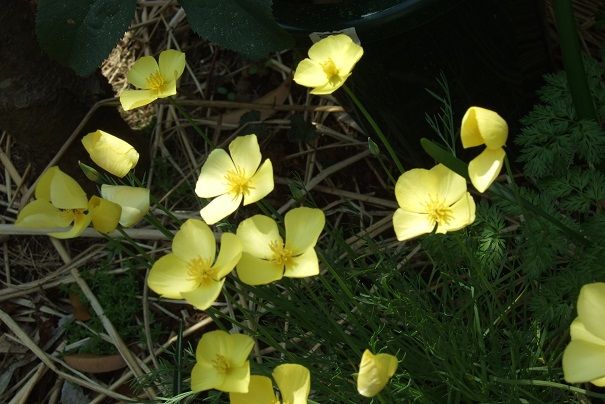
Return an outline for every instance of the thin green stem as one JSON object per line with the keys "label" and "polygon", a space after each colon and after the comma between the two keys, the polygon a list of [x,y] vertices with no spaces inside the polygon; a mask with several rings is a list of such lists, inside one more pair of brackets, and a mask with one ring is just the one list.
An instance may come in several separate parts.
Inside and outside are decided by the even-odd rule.
{"label": "thin green stem", "polygon": [[542,380],[514,379],[506,379],[493,376],[492,375],[491,379],[496,382],[513,385],[529,385],[549,387],[565,390],[586,395],[587,396],[598,398],[605,399],[605,394],[596,393],[588,390],[572,386],[565,384]]}
{"label": "thin green stem", "polygon": [[514,198],[508,194],[504,187],[495,187],[492,185],[492,190],[500,196],[511,201],[515,199],[517,203],[522,209],[531,211],[545,219],[557,227],[570,238],[584,245],[587,245],[591,243],[586,237],[567,226],[554,217],[525,199],[518,193],[508,158],[507,155],[504,160],[507,174],[512,184],[512,193],[514,194]]}
{"label": "thin green stem", "polygon": [[400,173],[403,173],[405,170],[395,151],[386,137],[376,122],[369,113],[361,102],[348,86],[344,85],[343,88],[348,95],[370,125],[379,138],[389,154],[395,163]]}
{"label": "thin green stem", "polygon": [[215,146],[212,141],[208,138],[207,134],[198,127],[195,123],[192,118],[190,114],[181,107],[172,97],[168,97],[168,101],[178,110],[180,114],[182,114],[193,128],[204,140],[210,148],[214,148]]}
{"label": "thin green stem", "polygon": [[554,0],[552,4],[557,28],[559,33],[559,41],[561,48],[563,62],[567,77],[568,87],[579,119],[591,119],[596,121],[596,114],[593,101],[588,84],[581,54],[579,36],[576,27],[576,23],[571,0]]}
{"label": "thin green stem", "polygon": [[183,323],[182,319],[179,319],[179,324],[177,337],[176,358],[175,370],[173,388],[173,395],[175,396],[180,394],[181,385],[182,381],[182,364],[183,342]]}
{"label": "thin green stem", "polygon": [[174,236],[174,234],[165,227],[155,216],[150,213],[146,214],[146,219],[157,229],[163,234],[170,240],[172,240]]}

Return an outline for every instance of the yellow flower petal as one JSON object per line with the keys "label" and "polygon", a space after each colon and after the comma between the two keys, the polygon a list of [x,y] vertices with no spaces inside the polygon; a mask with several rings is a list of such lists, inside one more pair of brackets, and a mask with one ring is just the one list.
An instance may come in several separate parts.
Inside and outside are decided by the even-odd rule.
{"label": "yellow flower petal", "polygon": [[147,89],[151,88],[148,79],[153,75],[159,72],[159,67],[155,59],[151,56],[144,56],[135,61],[135,62],[127,74],[127,79],[129,83],[141,89]]}
{"label": "yellow flower petal", "polygon": [[232,160],[227,153],[227,152],[221,149],[214,149],[209,155],[206,161],[202,167],[201,172],[196,184],[195,193],[202,198],[212,198],[226,193],[230,190],[229,185],[226,179],[226,174],[230,171],[235,170],[235,166]]}
{"label": "yellow flower petal", "polygon": [[[212,388],[228,392],[247,392],[250,380],[249,363],[247,359],[254,345],[254,340],[248,336],[241,334],[229,334],[221,330],[204,333],[196,349],[196,355],[197,363],[192,374],[192,390],[197,391]],[[211,382],[202,379],[208,377]],[[220,377],[215,376],[218,372]]]}
{"label": "yellow flower petal", "polygon": [[435,226],[429,219],[427,214],[412,212],[400,208],[396,210],[393,216],[393,225],[396,236],[399,241],[407,240],[423,234],[427,234],[432,232]]}
{"label": "yellow flower petal", "polygon": [[451,206],[451,219],[444,223],[438,225],[436,232],[439,233],[444,233],[459,230],[473,223],[475,219],[476,206],[471,194],[467,192],[458,202]]}
{"label": "yellow flower petal", "polygon": [[282,278],[284,269],[284,266],[271,261],[261,259],[244,252],[240,260],[236,266],[238,278],[246,284],[254,286],[267,284]]}
{"label": "yellow flower petal", "polygon": [[433,195],[438,195],[439,191],[439,178],[431,171],[424,169],[411,169],[402,174],[398,179],[395,188],[395,196],[400,207],[406,211],[418,213],[425,213],[428,196]]}
{"label": "yellow flower petal", "polygon": [[233,140],[229,145],[230,156],[239,172],[241,172],[243,177],[251,178],[257,170],[260,164],[262,157],[260,151],[260,149],[256,135],[252,134],[250,135],[240,136]]}
{"label": "yellow flower petal", "polygon": [[344,76],[336,76],[331,79],[327,84],[323,86],[317,87],[311,90],[310,93],[316,95],[324,95],[331,94],[342,86],[350,75],[351,74]]}
{"label": "yellow flower petal", "polygon": [[20,210],[16,220],[15,225],[19,227],[36,228],[60,228],[69,226],[73,220],[73,215],[69,212],[62,211],[52,206],[49,201],[42,199],[37,199],[27,204]]}
{"label": "yellow flower petal", "polygon": [[200,214],[201,216],[207,224],[212,225],[226,217],[235,211],[240,206],[242,199],[242,195],[240,194],[234,197],[234,196],[228,193],[219,196],[212,200],[210,203],[200,210]]}
{"label": "yellow flower petal", "polygon": [[177,82],[173,80],[173,81],[166,82],[157,92],[157,97],[159,98],[163,98],[171,96],[177,94],[176,86]]}
{"label": "yellow flower petal", "polygon": [[296,364],[284,364],[276,367],[272,374],[280,390],[282,400],[282,404],[306,404],[310,390],[310,372],[306,367]]}
{"label": "yellow flower petal", "polygon": [[83,137],[81,141],[93,161],[99,166],[110,173],[118,177],[122,178],[137,164],[139,157],[138,152],[128,143],[119,138],[101,130],[97,130],[96,132],[92,132]]}
{"label": "yellow flower petal", "polygon": [[184,70],[186,62],[185,53],[172,49],[168,49],[161,52],[159,56],[159,70],[162,75],[167,82],[175,82],[182,74]]}
{"label": "yellow flower petal", "polygon": [[246,361],[244,365],[231,369],[220,385],[215,388],[221,391],[228,392],[243,393],[248,392],[248,388],[250,383],[250,370],[249,361]]}
{"label": "yellow flower petal", "polygon": [[221,291],[225,280],[223,279],[219,281],[211,281],[191,291],[182,291],[181,296],[191,305],[200,310],[205,310],[215,302]]}
{"label": "yellow flower petal", "polygon": [[503,148],[493,149],[486,149],[469,163],[468,168],[469,177],[473,185],[479,192],[483,193],[493,182],[499,174],[502,168],[505,155],[505,152]]}
{"label": "yellow flower petal", "polygon": [[83,231],[87,228],[91,221],[91,213],[84,214],[83,212],[72,212],[73,216],[73,225],[71,229],[65,232],[57,232],[49,233],[49,237],[50,236],[61,239],[66,239],[78,237]]}
{"label": "yellow flower petal", "polygon": [[320,63],[324,63],[329,60],[333,62],[340,76],[344,76],[349,74],[354,66],[359,60],[363,54],[363,48],[352,41],[348,35],[342,34],[337,34],[328,36],[317,42],[309,49],[308,54],[311,59]]}
{"label": "yellow flower petal", "polygon": [[40,177],[36,185],[35,190],[35,199],[42,199],[46,200],[50,202],[51,198],[51,193],[50,189],[52,180],[56,173],[60,170],[58,166],[52,166],[43,173]]}
{"label": "yellow flower petal", "polygon": [[307,251],[300,255],[292,257],[290,261],[285,266],[284,276],[292,278],[299,278],[319,275],[319,265],[317,256],[315,250],[311,246]]}
{"label": "yellow flower petal", "polygon": [[119,186],[104,184],[101,187],[101,193],[102,197],[119,205],[122,207],[122,211],[119,223],[125,227],[133,226],[141,220],[149,210],[150,200],[149,189],[140,187]]}
{"label": "yellow flower petal", "polygon": [[273,256],[273,252],[270,247],[271,243],[276,242],[282,243],[283,241],[280,235],[276,222],[269,217],[262,215],[256,215],[242,221],[238,226],[236,233],[242,244],[243,251],[258,258],[269,259]]}
{"label": "yellow flower petal", "polygon": [[154,90],[131,90],[127,89],[123,90],[119,97],[122,108],[126,111],[134,109],[151,103],[158,98],[158,92]]}
{"label": "yellow flower petal", "polygon": [[266,159],[256,173],[249,179],[249,192],[244,195],[243,205],[247,205],[258,201],[270,193],[274,188],[274,183],[272,163],[269,159]]}
{"label": "yellow flower petal", "polygon": [[106,234],[115,230],[119,222],[122,208],[117,204],[94,195],[89,202],[89,209],[91,213],[91,217],[93,226],[98,232]]}
{"label": "yellow flower petal", "polygon": [[193,367],[191,375],[191,390],[194,392],[198,392],[213,389],[222,384],[225,377],[224,373],[217,372],[210,362],[198,362]]}
{"label": "yellow flower petal", "polygon": [[271,379],[267,377],[258,375],[250,375],[250,381],[247,393],[229,393],[230,404],[275,404],[279,402],[274,392]]}
{"label": "yellow flower petal", "polygon": [[295,255],[305,252],[310,248],[314,247],[325,224],[325,216],[322,210],[313,208],[303,207],[298,207],[287,212],[284,219],[286,235],[285,247],[290,250]]}
{"label": "yellow flower petal", "polygon": [[584,285],[581,289],[578,297],[577,308],[579,318],[588,331],[600,339],[605,339],[605,323],[604,319],[605,315],[605,283],[601,282],[597,282]]}
{"label": "yellow flower petal", "polygon": [[64,209],[87,209],[88,205],[88,199],[85,192],[77,182],[71,177],[58,169],[52,177],[50,184],[50,201],[55,208]]}
{"label": "yellow flower petal", "polygon": [[395,372],[397,368],[397,358],[389,354],[381,354],[373,355],[370,351],[366,349],[363,354],[361,359],[360,368],[357,380],[357,390],[362,396],[369,397],[374,397],[383,389]]}
{"label": "yellow flower petal", "polygon": [[180,228],[173,238],[172,249],[173,253],[183,261],[188,262],[196,258],[200,258],[211,265],[214,262],[216,254],[216,243],[214,234],[207,224],[200,220],[192,219],[188,219]]}
{"label": "yellow flower petal", "polygon": [[563,354],[562,363],[563,372],[565,380],[569,383],[582,383],[605,377],[605,346],[594,344],[580,340],[572,340],[566,348]]}
{"label": "yellow flower petal", "polygon": [[242,245],[238,237],[231,233],[223,233],[221,237],[221,245],[219,253],[213,268],[218,279],[222,279],[233,270],[241,258],[242,252]]}
{"label": "yellow flower petal", "polygon": [[434,176],[437,180],[437,195],[430,195],[431,198],[436,198],[438,195],[445,205],[450,206],[463,197],[467,190],[466,180],[464,178],[442,164],[438,164],[430,170],[430,174]]}
{"label": "yellow flower petal", "polygon": [[322,87],[329,83],[329,78],[320,63],[307,58],[303,60],[298,64],[294,74],[293,79],[297,84],[307,87]]}
{"label": "yellow flower petal", "polygon": [[491,149],[498,149],[505,145],[508,135],[508,126],[506,122],[500,115],[493,111],[479,107],[470,107],[465,114],[462,121],[461,136],[463,147],[467,148],[484,144]]}
{"label": "yellow flower petal", "polygon": [[586,329],[586,328],[579,318],[577,317],[570,326],[570,334],[571,340],[582,340],[591,343],[605,346],[605,339],[602,339],[596,336]]}
{"label": "yellow flower petal", "polygon": [[149,288],[158,294],[166,298],[175,299],[182,299],[181,292],[194,290],[198,286],[196,282],[188,273],[188,266],[186,262],[180,259],[174,254],[167,254],[156,261],[153,265],[149,273],[147,281]]}

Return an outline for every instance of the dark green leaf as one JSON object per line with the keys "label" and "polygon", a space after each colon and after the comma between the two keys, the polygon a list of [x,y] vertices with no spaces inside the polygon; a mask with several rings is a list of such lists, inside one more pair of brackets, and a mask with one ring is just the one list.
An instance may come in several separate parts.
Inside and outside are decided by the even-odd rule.
{"label": "dark green leaf", "polygon": [[458,174],[468,179],[468,165],[456,157],[449,151],[443,148],[430,140],[426,138],[421,138],[421,145],[425,152],[431,156],[436,161],[444,165]]}
{"label": "dark green leaf", "polygon": [[108,55],[117,42],[123,35],[133,17],[136,5],[136,0],[39,0],[36,21],[36,32],[40,45],[48,54],[59,62],[71,68],[78,74],[84,76],[93,72]]}
{"label": "dark green leaf", "polygon": [[200,36],[217,44],[222,47],[236,51],[251,59],[259,59],[265,57],[268,53],[292,47],[293,43],[292,37],[275,22],[272,15],[272,0],[180,0],[180,4],[186,12],[190,26]]}

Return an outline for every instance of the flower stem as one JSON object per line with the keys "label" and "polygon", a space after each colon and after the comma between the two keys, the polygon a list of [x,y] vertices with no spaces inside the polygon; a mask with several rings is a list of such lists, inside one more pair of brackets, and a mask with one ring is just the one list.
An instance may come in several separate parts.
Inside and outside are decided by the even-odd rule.
{"label": "flower stem", "polygon": [[510,165],[507,155],[504,160],[507,173],[512,185],[512,193],[514,194],[514,198],[509,195],[504,187],[493,187],[497,184],[493,184],[491,189],[497,193],[500,196],[510,201],[516,199],[517,203],[522,209],[531,211],[545,219],[557,227],[570,238],[575,240],[581,244],[586,245],[590,244],[590,240],[589,240],[581,234],[562,223],[562,222],[546,212],[525,199],[518,193]]}
{"label": "flower stem", "polygon": [[397,155],[395,151],[386,137],[376,122],[360,101],[348,86],[344,85],[342,87],[370,125],[386,149],[388,153],[395,163],[401,174],[405,171],[402,164]]}
{"label": "flower stem", "polygon": [[212,141],[208,138],[207,134],[199,128],[199,126],[195,124],[191,115],[182,108],[172,97],[168,97],[168,101],[178,110],[180,114],[182,114],[193,128],[204,140],[210,148],[214,148],[215,146]]}

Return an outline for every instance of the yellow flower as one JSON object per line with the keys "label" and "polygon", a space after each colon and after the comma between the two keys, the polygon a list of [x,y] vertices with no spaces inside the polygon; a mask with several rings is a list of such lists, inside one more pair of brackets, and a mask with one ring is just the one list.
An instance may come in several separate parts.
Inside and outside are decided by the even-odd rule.
{"label": "yellow flower", "polygon": [[108,233],[114,230],[117,225],[117,220],[120,215],[120,207],[110,202],[95,196],[88,201],[85,193],[78,183],[71,177],[60,170],[59,166],[53,166],[43,173],[38,182],[35,189],[35,200],[29,203],[21,209],[15,223],[18,226],[32,228],[58,228],[72,226],[70,230],[59,232],[50,232],[50,236],[63,239],[78,237],[92,221],[96,230],[103,233]]}
{"label": "yellow flower", "polygon": [[357,379],[357,390],[362,396],[369,397],[373,397],[379,393],[385,386],[396,371],[398,363],[397,358],[392,355],[383,353],[375,355],[366,349],[362,356],[359,372]]}
{"label": "yellow flower", "polygon": [[310,372],[306,367],[296,364],[284,364],[276,367],[273,372],[273,376],[278,386],[282,400],[280,401],[276,396],[274,392],[272,383],[270,378],[263,376],[251,375],[249,389],[247,393],[230,393],[229,395],[231,404],[248,404],[252,403],[257,404],[306,404],[310,389]]}
{"label": "yellow flower", "polygon": [[359,60],[363,54],[363,48],[352,41],[350,37],[344,34],[339,34],[326,37],[311,46],[308,52],[309,57],[301,61],[298,65],[294,74],[293,80],[297,83],[304,86],[313,88],[311,94],[330,94],[343,85],[347,78],[349,77],[354,66]]}
{"label": "yellow flower", "polygon": [[127,75],[128,82],[141,90],[124,90],[120,95],[120,101],[124,110],[130,110],[150,103],[159,98],[171,96],[176,94],[176,83],[184,71],[185,65],[185,53],[176,50],[168,49],[160,53],[159,60],[159,65],[153,57],[149,56],[142,57],[135,62]]}
{"label": "yellow flower", "polygon": [[139,157],[138,152],[128,143],[119,138],[101,130],[97,130],[88,134],[80,140],[93,161],[99,166],[110,173],[118,177],[122,178],[137,164]]}
{"label": "yellow flower", "polygon": [[290,210],[285,216],[285,225],[286,239],[285,244],[279,233],[276,222],[269,217],[262,215],[256,215],[243,221],[239,225],[236,233],[243,245],[243,253],[241,259],[237,265],[237,274],[241,281],[250,285],[257,285],[266,284],[280,279],[284,276],[296,278],[312,276],[319,273],[318,259],[314,248],[325,223],[324,213],[319,209],[302,207]]}
{"label": "yellow flower", "polygon": [[200,310],[204,310],[211,306],[219,295],[225,280],[225,276],[232,271],[242,254],[242,246],[235,234],[223,233],[221,239],[221,250],[216,258],[216,243],[214,235],[208,226],[200,220],[188,219],[175,235],[172,245],[172,253],[166,255],[155,262],[149,274],[147,282],[150,289],[167,298],[178,299],[182,298]]}
{"label": "yellow flower", "polygon": [[485,191],[495,179],[501,171],[505,154],[503,147],[506,142],[508,134],[508,126],[505,120],[495,112],[490,110],[478,107],[470,107],[465,114],[462,120],[461,135],[462,144],[464,148],[468,148],[485,144],[485,150],[470,162],[468,168],[469,176],[474,187],[481,193]]}
{"label": "yellow flower", "polygon": [[213,224],[224,218],[236,210],[243,199],[243,205],[251,204],[261,199],[273,190],[274,186],[272,165],[270,160],[266,159],[261,165],[262,158],[256,135],[239,136],[229,144],[230,157],[223,149],[216,149],[211,152],[202,168],[197,182],[195,191],[198,196],[204,198],[215,198],[199,212],[207,224]]}
{"label": "yellow flower", "polygon": [[589,382],[600,387],[605,387],[605,283],[598,282],[584,285],[581,289],[578,298],[577,307],[578,315],[570,327],[571,341],[563,353],[562,366],[565,380],[570,383],[580,383]]}
{"label": "yellow flower", "polygon": [[254,345],[253,339],[247,335],[239,334],[229,334],[224,331],[218,330],[205,333],[198,344],[196,351],[196,363],[192,370],[191,379],[191,390],[197,392],[212,389],[228,392],[247,393],[250,382],[250,367],[247,359]]}
{"label": "yellow flower", "polygon": [[141,220],[149,210],[150,204],[150,198],[149,189],[140,187],[122,186],[103,184],[101,187],[101,193],[102,197],[121,206],[121,214],[119,222],[122,226],[127,227],[133,226]]}
{"label": "yellow flower", "polygon": [[400,176],[396,184],[395,191],[396,198],[400,208],[396,210],[393,219],[393,225],[398,240],[403,241],[424,234],[433,232],[442,233],[458,230],[472,223],[475,218],[475,204],[473,198],[467,190],[465,179],[443,165],[439,164],[429,170],[423,169],[411,169]]}

